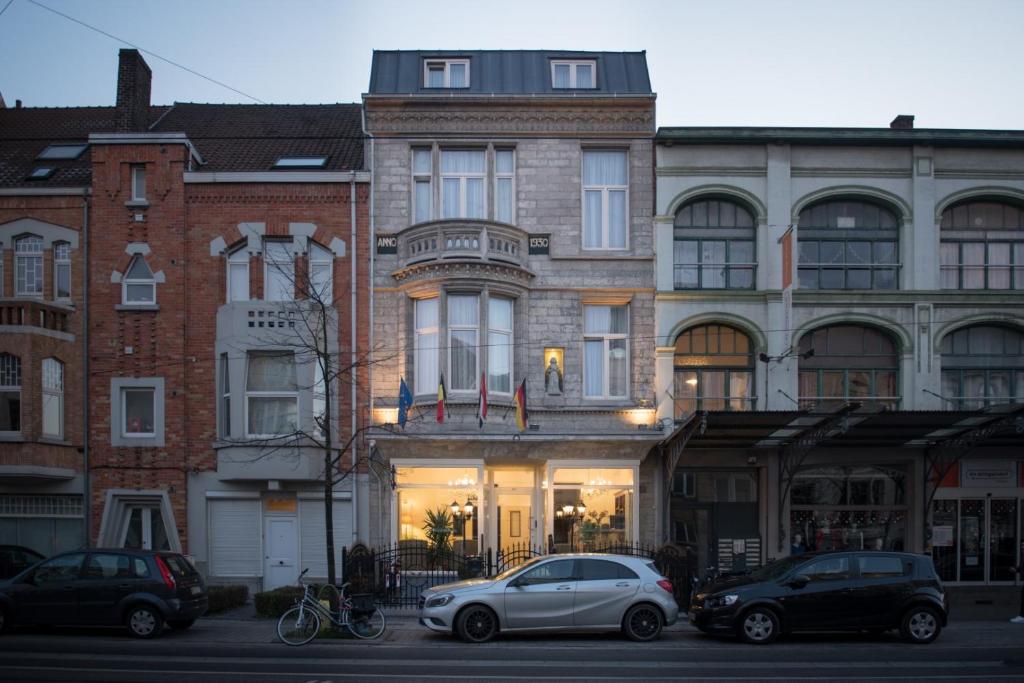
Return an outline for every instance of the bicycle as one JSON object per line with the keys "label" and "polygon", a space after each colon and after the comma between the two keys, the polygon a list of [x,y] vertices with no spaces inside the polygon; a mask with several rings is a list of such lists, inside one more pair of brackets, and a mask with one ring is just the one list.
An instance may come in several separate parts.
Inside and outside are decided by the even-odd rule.
{"label": "bicycle", "polygon": [[345,589],[350,583],[343,583],[337,592],[339,609],[336,613],[323,606],[318,598],[313,596],[313,586],[302,583],[302,577],[309,571],[305,568],[299,575],[299,585],[304,588],[304,595],[295,605],[282,614],[277,625],[277,633],[283,643],[293,646],[304,645],[316,638],[325,619],[336,628],[346,628],[353,636],[363,639],[375,639],[382,635],[386,627],[386,620],[383,612],[373,604],[372,595],[345,596]]}

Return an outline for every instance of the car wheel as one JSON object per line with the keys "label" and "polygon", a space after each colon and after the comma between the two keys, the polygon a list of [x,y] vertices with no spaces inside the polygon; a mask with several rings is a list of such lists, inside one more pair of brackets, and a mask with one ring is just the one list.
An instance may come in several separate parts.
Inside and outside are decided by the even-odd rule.
{"label": "car wheel", "polygon": [[741,619],[738,630],[740,637],[746,642],[753,644],[767,644],[773,641],[778,637],[780,629],[779,619],[771,609],[755,607],[744,614]]}
{"label": "car wheel", "polygon": [[490,608],[480,605],[475,605],[467,608],[460,612],[456,621],[456,630],[460,638],[467,642],[482,643],[490,640],[498,633],[498,623],[496,615]]}
{"label": "car wheel", "polygon": [[163,625],[163,618],[157,609],[149,605],[135,605],[128,610],[126,616],[126,625],[130,634],[139,638],[152,638],[159,635]]}
{"label": "car wheel", "polygon": [[173,629],[178,630],[185,630],[191,627],[195,623],[195,619],[183,619],[181,620],[169,620],[168,623]]}
{"label": "car wheel", "polygon": [[623,621],[623,629],[628,638],[635,641],[648,641],[656,639],[661,633],[663,625],[662,616],[659,609],[649,604],[639,604],[627,611]]}
{"label": "car wheel", "polygon": [[901,624],[900,632],[903,639],[909,642],[919,644],[925,644],[933,642],[938,636],[942,628],[938,613],[932,608],[924,606],[912,607],[906,612]]}

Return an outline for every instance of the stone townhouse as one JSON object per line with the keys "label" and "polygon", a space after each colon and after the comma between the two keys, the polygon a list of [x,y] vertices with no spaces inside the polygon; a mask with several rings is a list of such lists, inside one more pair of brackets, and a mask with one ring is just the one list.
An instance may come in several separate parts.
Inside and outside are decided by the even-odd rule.
{"label": "stone townhouse", "polygon": [[659,417],[679,420],[679,428],[659,452],[672,478],[658,535],[689,548],[699,567],[738,568],[790,553],[843,548],[874,548],[932,553],[943,582],[1000,585],[1014,582],[1024,522],[1024,150],[1024,132],[914,129],[912,116],[900,116],[886,129],[728,128],[660,128],[656,138],[656,379]]}
{"label": "stone townhouse", "polygon": [[[376,51],[364,106],[373,181],[374,290],[372,391],[377,432],[367,481],[374,525],[359,535],[373,544],[429,548],[432,527],[449,526],[457,552],[505,557],[522,546],[584,550],[653,540],[659,478],[645,457],[662,433],[655,423],[652,185],[654,102],[643,52],[457,51]],[[398,426],[401,381],[415,398],[404,428]],[[529,425],[517,426],[514,394],[524,387]],[[437,407],[442,377],[447,394],[442,421]],[[481,425],[478,412],[484,385],[488,413]]]}
{"label": "stone townhouse", "polygon": [[[49,482],[41,494],[77,487],[63,509],[82,517],[83,469],[88,480],[89,541],[99,546],[161,548],[187,552],[211,580],[243,581],[264,589],[293,582],[301,567],[326,577],[323,434],[328,423],[335,445],[360,431],[366,406],[357,347],[366,344],[369,312],[369,177],[365,173],[359,104],[302,106],[175,104],[158,108],[150,104],[150,68],[135,50],[121,50],[116,107],[59,110],[35,121],[36,148],[26,149],[20,185],[36,188],[35,195],[1,198],[10,205],[4,240],[13,295],[10,307],[26,320],[14,330],[34,342],[21,361],[22,439],[32,447],[4,448],[3,462],[13,476]],[[67,436],[55,441],[42,429],[54,370],[45,365],[50,353],[64,363]],[[356,519],[354,478],[346,478],[331,493],[336,545],[352,543]],[[13,273],[22,271],[30,233],[40,240],[42,292],[29,296]],[[34,185],[26,179],[50,163],[46,144],[76,142],[81,157],[62,148],[53,175]],[[68,249],[55,244],[70,245],[71,302],[50,295]],[[334,368],[354,368],[329,377],[332,401],[329,415],[319,357],[330,357]],[[340,478],[363,453],[357,439],[331,470]],[[0,514],[38,509],[51,516],[49,498],[37,509],[20,497],[0,508]],[[88,220],[88,279],[83,281],[79,233]],[[305,346],[312,325],[325,353],[312,355]],[[65,179],[77,179],[76,197],[48,189],[66,187]],[[20,337],[1,335],[15,343],[3,358],[7,368]],[[83,353],[87,360],[87,394],[81,392]],[[90,439],[82,444],[83,416]],[[50,348],[65,341],[67,351]]]}

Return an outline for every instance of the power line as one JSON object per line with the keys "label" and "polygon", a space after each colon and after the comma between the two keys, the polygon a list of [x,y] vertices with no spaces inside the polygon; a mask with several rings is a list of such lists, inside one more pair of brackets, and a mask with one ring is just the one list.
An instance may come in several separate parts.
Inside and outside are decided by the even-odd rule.
{"label": "power line", "polygon": [[[160,55],[71,16],[54,9],[35,0],[28,0],[30,3],[114,40],[134,48],[146,54],[208,81],[225,88],[261,104],[268,104],[268,103],[231,86]],[[9,7],[13,0],[8,3]]]}

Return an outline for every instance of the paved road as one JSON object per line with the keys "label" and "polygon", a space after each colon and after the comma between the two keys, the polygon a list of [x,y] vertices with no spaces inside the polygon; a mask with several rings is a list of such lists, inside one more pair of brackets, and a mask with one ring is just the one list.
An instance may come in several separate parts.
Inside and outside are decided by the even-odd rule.
{"label": "paved road", "polygon": [[187,683],[265,681],[293,683],[365,681],[599,681],[636,680],[895,681],[1024,681],[1024,628],[999,623],[954,625],[932,646],[908,646],[892,636],[870,637],[851,635],[795,636],[767,648],[708,638],[685,626],[673,628],[657,643],[633,644],[616,635],[577,635],[555,638],[531,636],[506,637],[490,644],[472,646],[422,630],[410,622],[394,622],[382,641],[322,640],[297,649],[275,642],[272,623],[201,620],[188,632],[168,632],[155,641],[134,641],[115,631],[65,629],[21,631],[0,639],[0,681],[47,681]]}

